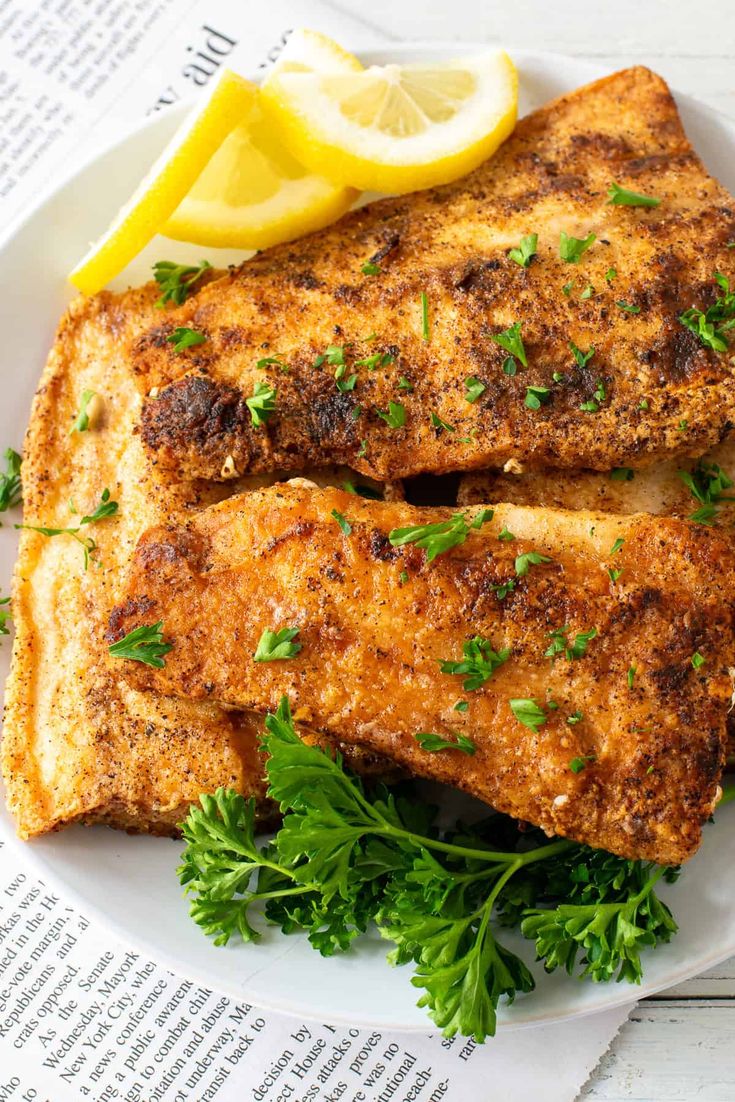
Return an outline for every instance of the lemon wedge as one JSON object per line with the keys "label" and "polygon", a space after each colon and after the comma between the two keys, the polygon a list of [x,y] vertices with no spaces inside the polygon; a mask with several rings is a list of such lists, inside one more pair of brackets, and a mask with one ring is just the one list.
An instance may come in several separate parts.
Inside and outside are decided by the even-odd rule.
{"label": "lemon wedge", "polygon": [[[279,139],[270,122],[257,105],[246,121],[231,132],[203,170],[196,182],[161,230],[164,235],[203,246],[260,249],[298,237],[328,225],[348,209],[358,194],[354,190],[333,184],[317,172],[312,174],[294,159]],[[292,32],[269,78],[279,73],[320,71],[335,74],[363,71],[360,62],[331,39],[317,32],[302,29]]]}
{"label": "lemon wedge", "polygon": [[321,172],[335,183],[384,192],[404,192],[446,183],[467,173],[492,154],[513,129],[517,115],[517,73],[511,60],[503,51],[491,51],[446,63],[392,64],[347,72],[305,72],[283,67],[272,75],[262,89],[262,102],[285,145],[297,160],[313,172]]}
{"label": "lemon wedge", "polygon": [[220,75],[206,99],[182,125],[146,175],[128,202],[119,212],[103,236],[93,244],[85,256],[69,275],[70,281],[82,292],[91,295],[103,287],[131,261],[150,240],[188,192],[207,163],[233,128],[256,113],[259,93],[257,86],[226,69]]}

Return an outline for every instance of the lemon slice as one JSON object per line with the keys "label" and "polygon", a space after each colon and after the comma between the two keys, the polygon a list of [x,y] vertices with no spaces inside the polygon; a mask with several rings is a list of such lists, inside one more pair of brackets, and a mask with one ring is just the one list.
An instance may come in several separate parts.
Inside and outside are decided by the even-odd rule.
{"label": "lemon slice", "polygon": [[[312,174],[292,157],[257,106],[246,123],[236,128],[213,156],[190,191],[160,231],[167,236],[204,246],[261,249],[289,240],[321,228],[335,220],[349,208],[358,193],[352,189],[336,186],[319,174]],[[269,78],[280,72],[310,72],[314,70],[335,74],[363,71],[360,62],[331,39],[317,32],[301,29],[292,33]]]}
{"label": "lemon slice", "polygon": [[100,289],[132,260],[155,234],[187,193],[209,160],[232,129],[257,111],[258,87],[226,69],[221,74],[205,101],[182,125],[146,175],[127,204],[121,209],[104,235],[97,241],[70,274],[69,279],[82,293],[91,294]]}
{"label": "lemon slice", "polygon": [[292,154],[311,171],[325,173],[334,183],[385,192],[404,192],[451,181],[468,172],[493,153],[513,129],[517,115],[517,73],[507,54],[494,50],[444,64],[424,64],[373,66],[360,72],[306,72],[283,69],[273,74],[261,91],[263,104]]}

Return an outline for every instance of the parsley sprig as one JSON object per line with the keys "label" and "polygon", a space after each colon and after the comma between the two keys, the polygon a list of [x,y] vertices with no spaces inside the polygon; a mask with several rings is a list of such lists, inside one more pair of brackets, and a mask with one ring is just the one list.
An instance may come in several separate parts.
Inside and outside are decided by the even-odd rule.
{"label": "parsley sprig", "polygon": [[164,656],[172,649],[173,644],[163,642],[163,621],[160,620],[152,625],[142,625],[132,630],[121,639],[109,646],[109,652],[111,656],[140,662],[156,668],[161,668],[165,667]]}
{"label": "parsley sprig", "polygon": [[399,547],[411,543],[426,550],[427,561],[430,562],[453,547],[464,543],[471,531],[481,528],[483,524],[492,519],[493,509],[483,509],[470,522],[464,514],[454,514],[449,520],[432,524],[413,526],[391,530],[388,537],[392,546]]}
{"label": "parsley sprig", "polygon": [[262,633],[253,657],[255,661],[260,662],[279,660],[286,660],[294,657],[302,650],[302,644],[292,642],[299,633],[299,629],[283,628],[276,632],[266,628]]}
{"label": "parsley sprig", "polygon": [[713,523],[722,503],[735,501],[735,496],[728,496],[723,492],[733,486],[733,481],[718,465],[700,460],[691,472],[678,469],[677,474],[696,501],[700,503],[700,507],[688,518],[700,524],[709,525]]}
{"label": "parsley sprig", "polygon": [[568,624],[548,633],[552,641],[543,656],[552,658],[552,662],[562,654],[570,661],[584,657],[586,653],[589,642],[596,637],[598,633],[596,628],[583,632],[577,633],[571,644],[567,637],[569,629]]}
{"label": "parsley sprig", "polygon": [[0,473],[0,512],[4,512],[20,503],[22,499],[21,478],[21,456],[11,448],[6,448],[4,455],[6,466],[5,472]]}
{"label": "parsley sprig", "polygon": [[705,312],[694,306],[679,315],[679,321],[699,338],[702,345],[718,352],[726,352],[729,346],[726,333],[735,326],[735,291],[731,291],[729,280],[720,273],[715,273],[714,278],[723,293]]}
{"label": "parsley sprig", "polygon": [[634,207],[642,207],[655,208],[660,204],[661,200],[655,197],[631,191],[613,182],[608,191],[608,203],[612,205],[624,205]]}
{"label": "parsley sprig", "polygon": [[528,268],[537,252],[538,236],[536,233],[523,236],[520,240],[519,247],[512,248],[508,252],[508,257],[520,266],[524,268]]}
{"label": "parsley sprig", "polygon": [[76,432],[81,433],[88,431],[89,427],[90,419],[88,408],[93,399],[96,397],[96,392],[86,388],[81,394],[79,410],[70,430],[70,435]]}
{"label": "parsley sprig", "polygon": [[273,842],[259,846],[255,838],[255,802],[222,787],[192,808],[182,828],[186,845],[178,873],[191,898],[190,917],[220,946],[237,936],[252,943],[262,938],[260,913],[286,933],[304,930],[312,946],[325,956],[348,950],[373,921],[393,949],[389,958],[394,964],[414,964],[413,984],[423,991],[419,1003],[449,1038],[458,1033],[481,1040],[495,1033],[497,1005],[535,987],[531,971],[497,936],[497,924],[516,927],[532,941],[547,971],[564,966],[603,981],[617,977],[637,981],[641,974],[641,952],[671,938],[677,925],[653,889],[665,870],[640,862],[630,862],[566,840],[548,840],[539,830],[522,833],[500,815],[473,827],[442,833],[433,823],[434,809],[380,786],[370,791],[344,769],[341,756],[304,743],[295,732],[286,698],[266,720],[265,748],[270,797],[279,803],[284,821]]}
{"label": "parsley sprig", "polygon": [[203,260],[197,265],[180,265],[170,261],[160,261],[154,264],[153,269],[154,278],[162,292],[155,305],[162,309],[169,301],[180,306],[193,291],[195,285],[204,273],[212,267],[208,261]]}
{"label": "parsley sprig", "polygon": [[[105,488],[102,492],[99,502],[92,512],[81,517],[77,525],[56,528],[25,524],[16,524],[14,528],[35,531],[47,537],[53,537],[64,534],[72,536],[83,548],[85,572],[88,568],[89,563],[97,548],[96,542],[92,537],[79,535],[81,528],[98,522],[113,516],[117,513],[119,506],[118,501],[111,500],[109,488]],[[70,511],[73,515],[77,514],[76,506],[70,501],[69,506]]]}
{"label": "parsley sprig", "polygon": [[[522,323],[516,322],[506,330],[496,334],[491,334],[491,340],[499,345],[513,356],[517,358],[524,367],[528,366],[527,358],[521,334]],[[505,372],[509,374],[516,372]]]}

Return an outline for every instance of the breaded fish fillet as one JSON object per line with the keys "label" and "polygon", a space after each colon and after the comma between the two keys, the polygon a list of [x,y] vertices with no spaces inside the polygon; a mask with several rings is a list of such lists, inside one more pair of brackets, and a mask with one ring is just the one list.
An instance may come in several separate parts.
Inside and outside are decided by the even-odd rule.
{"label": "breaded fish fillet", "polygon": [[[645,69],[633,67],[571,93],[526,117],[496,155],[472,174],[448,186],[373,203],[305,239],[266,250],[170,311],[133,343],[132,361],[145,397],[142,438],[157,462],[185,477],[219,478],[222,470],[258,471],[342,462],[380,479],[502,465],[510,459],[570,468],[640,467],[674,455],[698,455],[719,442],[735,418],[734,368],[727,355],[707,347],[677,319],[689,307],[709,308],[720,293],[712,274],[734,274],[735,202],[708,174],[687,139],[665,81]],[[612,184],[661,200],[657,207],[611,205],[607,195]],[[193,327],[207,338],[182,357],[167,339],[179,326]],[[537,254],[526,268],[508,255],[524,235],[538,234]],[[524,353],[514,358],[495,338],[519,324]],[[534,410],[525,405],[528,387],[544,388]],[[260,383],[260,399],[261,419],[247,405]],[[381,269],[377,276],[361,273],[369,259]]]}
{"label": "breaded fish fillet", "polygon": [[[245,483],[211,486],[189,483],[172,484],[147,462],[136,430],[140,400],[121,349],[157,315],[154,304],[160,290],[151,286],[122,295],[103,293],[90,300],[78,299],[62,322],[34,403],[23,459],[24,521],[31,525],[71,527],[95,507],[104,488],[120,506],[117,515],[81,530],[98,544],[88,569],[84,571],[83,550],[70,534],[50,538],[31,531],[22,531],[13,592],[13,616],[16,632],[1,749],[6,798],[23,838],[77,821],[104,822],[131,830],[172,833],[198,795],[225,784],[258,798],[262,816],[273,814],[267,800],[258,748],[262,720],[210,704],[163,698],[131,690],[106,663],[102,636],[110,603],[116,601],[126,564],[141,532],[152,524],[182,518]],[[85,389],[94,390],[100,405],[87,432],[70,434]],[[357,763],[362,768],[375,766],[370,757]],[[80,512],[70,513],[70,500]]]}
{"label": "breaded fish fillet", "polygon": [[[157,526],[144,534],[136,549],[124,598],[111,614],[107,641],[115,642],[134,628],[163,620],[165,640],[173,645],[162,669],[110,657],[135,689],[264,710],[288,693],[298,718],[319,731],[384,754],[419,775],[453,784],[503,811],[553,832],[630,857],[676,864],[692,855],[716,800],[724,756],[726,716],[732,693],[734,557],[730,544],[713,530],[678,520],[497,506],[494,518],[431,563],[417,545],[391,546],[390,530],[449,520],[451,511],[358,500],[338,490],[313,491],[295,481],[215,505],[182,524]],[[441,662],[462,662],[464,645],[478,635],[504,660],[483,683],[463,687],[463,676],[441,671]],[[264,629],[297,629],[301,650],[292,659],[256,662],[253,657]],[[422,733],[474,740],[474,756],[452,748],[430,753],[419,744]],[[461,698],[470,702],[466,712],[454,709]]]}

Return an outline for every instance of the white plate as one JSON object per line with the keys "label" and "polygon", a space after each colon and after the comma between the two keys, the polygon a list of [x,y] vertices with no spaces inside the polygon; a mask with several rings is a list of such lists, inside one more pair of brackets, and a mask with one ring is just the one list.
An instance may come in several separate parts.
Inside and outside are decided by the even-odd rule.
{"label": "white plate", "polygon": [[[302,939],[269,932],[260,946],[215,948],[190,921],[175,874],[179,845],[168,840],[132,837],[104,828],[76,828],[22,845],[22,854],[35,871],[120,938],[172,970],[239,1000],[309,1018],[380,1029],[428,1029],[431,1023],[415,1005],[417,991],[409,984],[410,968],[390,969],[384,961],[385,945],[375,936],[348,955],[324,960]],[[4,273],[2,338],[3,382],[0,415],[0,446],[20,447],[32,395],[58,319],[71,294],[64,275],[132,189],[180,120],[181,113],[173,110],[120,141],[68,180],[21,226],[0,252],[0,269]],[[735,862],[735,807],[729,805],[705,831],[705,843],[676,886],[664,890],[682,929],[672,943],[645,957],[645,982],[640,988],[573,981],[562,975],[547,976],[536,966],[537,990],[500,1013],[504,1028],[565,1019],[618,1005],[678,982],[735,953],[735,879],[729,873]],[[602,74],[598,66],[561,56],[518,53],[522,112]],[[735,191],[735,124],[685,97],[678,97],[686,128],[709,169]],[[117,282],[120,287],[149,278],[151,261],[164,257],[199,258],[200,249],[157,239]],[[366,55],[369,62],[456,56],[466,47],[399,47]],[[0,588],[7,595],[15,551],[15,531],[6,523],[0,530]],[[12,823],[4,808],[0,812],[0,836],[15,843]],[[10,649],[7,638],[0,649],[0,678],[4,681]],[[519,937],[503,936],[531,962],[529,946]],[[242,257],[205,250],[213,263]]]}

